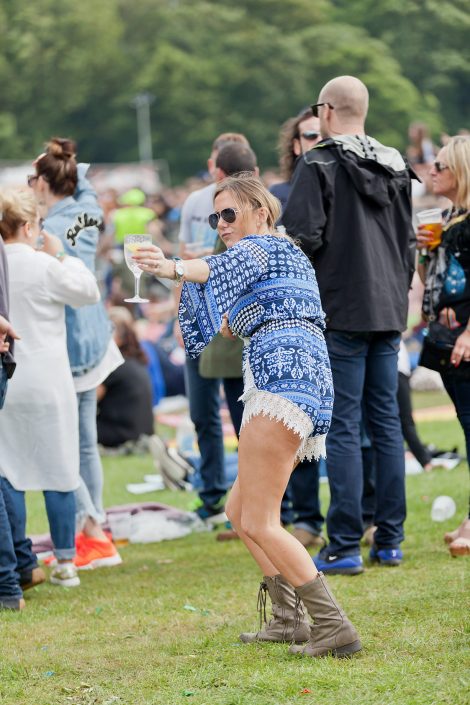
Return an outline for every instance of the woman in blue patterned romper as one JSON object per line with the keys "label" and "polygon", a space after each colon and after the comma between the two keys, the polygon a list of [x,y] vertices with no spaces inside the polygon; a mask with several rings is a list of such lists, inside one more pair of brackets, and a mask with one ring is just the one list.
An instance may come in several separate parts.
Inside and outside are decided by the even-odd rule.
{"label": "woman in blue patterned romper", "polygon": [[[293,641],[303,645],[290,647],[291,652],[311,656],[348,656],[362,648],[357,633],[333,597],[322,574],[318,573],[307,551],[280,523],[280,503],[291,473],[296,463],[304,457],[319,457],[325,453],[325,437],[329,427],[333,401],[332,378],[323,334],[324,320],[314,271],[308,259],[290,239],[274,232],[280,212],[279,203],[253,174],[242,174],[219,182],[214,195],[215,212],[208,219],[228,248],[223,254],[181,262],[166,259],[160,249],[152,245],[140,248],[134,257],[144,271],[185,283],[182,290],[179,316],[186,352],[196,358],[219,330],[226,336],[238,335],[244,339],[244,414],[239,444],[239,472],[226,505],[227,516],[264,574],[261,593],[268,590],[273,606],[273,617],[259,632],[241,634],[242,641]],[[316,623],[311,629],[303,605]]]}

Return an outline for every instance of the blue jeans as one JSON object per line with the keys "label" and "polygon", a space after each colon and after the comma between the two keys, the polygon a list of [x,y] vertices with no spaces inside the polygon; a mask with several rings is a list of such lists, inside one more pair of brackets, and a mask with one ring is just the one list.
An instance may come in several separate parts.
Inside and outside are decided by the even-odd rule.
{"label": "blue jeans", "polygon": [[[75,501],[74,492],[61,492],[48,490],[43,492],[55,557],[59,560],[72,560],[75,555]],[[15,530],[19,536],[24,536],[26,528],[26,515],[25,492],[14,489],[7,479],[3,478],[4,487],[11,503],[16,517],[16,525]],[[20,560],[18,566],[18,571],[24,570]],[[23,543],[23,550],[27,545]]]}
{"label": "blue jeans", "polygon": [[321,512],[319,496],[319,474],[318,461],[303,460],[294,470],[289,481],[288,491],[292,504],[292,522],[295,528],[304,529],[314,534],[321,535],[324,519]]}
{"label": "blue jeans", "polygon": [[105,521],[105,515],[102,496],[103,492],[103,470],[97,442],[97,433],[96,410],[97,405],[96,388],[83,392],[77,393],[79,422],[80,464],[80,485],[75,494],[77,518],[77,524],[79,528],[89,516],[99,523]]}
{"label": "blue jeans", "polygon": [[397,402],[398,373],[397,358],[400,336],[394,333],[362,333],[352,334],[328,330],[326,338],[333,376],[335,396],[331,429],[327,437],[327,461],[331,500],[327,518],[327,529],[330,542],[327,551],[330,555],[357,555],[360,551],[360,542],[364,528],[362,514],[363,476],[363,463],[361,451],[361,405],[363,401],[375,462],[375,492],[376,496],[375,519],[376,526],[375,543],[380,548],[397,548],[404,539],[403,527],[406,516],[404,449]]}
{"label": "blue jeans", "polygon": [[4,605],[13,607],[22,596],[22,591],[19,585],[19,570],[28,570],[37,566],[37,560],[31,549],[31,541],[26,538],[15,510],[14,503],[9,494],[9,484],[5,478],[0,477],[0,599]]}
{"label": "blue jeans", "polygon": [[[186,388],[189,400],[190,417],[195,426],[201,458],[200,471],[203,486],[198,495],[205,506],[216,506],[223,498],[227,490],[227,482],[224,469],[224,456],[223,433],[220,415],[220,379],[203,378],[199,373],[199,359],[186,358],[185,372]],[[230,379],[225,387],[227,399],[237,434],[241,420],[233,411],[236,395],[240,396],[243,390],[242,380]],[[241,412],[242,403],[238,402]]]}

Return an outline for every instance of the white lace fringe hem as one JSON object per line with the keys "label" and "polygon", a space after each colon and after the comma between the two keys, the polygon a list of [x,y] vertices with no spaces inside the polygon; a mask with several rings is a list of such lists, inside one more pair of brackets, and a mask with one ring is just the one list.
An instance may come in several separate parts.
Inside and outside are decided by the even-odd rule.
{"label": "white lace fringe hem", "polygon": [[285,426],[297,434],[300,439],[300,445],[297,454],[297,459],[317,460],[321,457],[326,457],[326,434],[311,437],[313,423],[306,413],[291,401],[273,393],[252,388],[244,393],[240,399],[245,405],[242,421],[241,428],[245,426],[253,416],[262,415],[281,421]]}

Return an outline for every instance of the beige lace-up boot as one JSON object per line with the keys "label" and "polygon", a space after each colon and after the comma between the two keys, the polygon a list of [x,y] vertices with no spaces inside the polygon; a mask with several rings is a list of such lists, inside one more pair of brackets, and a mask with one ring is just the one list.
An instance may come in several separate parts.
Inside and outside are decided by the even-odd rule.
{"label": "beige lace-up boot", "polygon": [[[308,640],[310,632],[309,621],[301,603],[297,598],[293,587],[280,574],[273,577],[265,577],[261,583],[258,595],[258,610],[260,614],[260,631],[252,633],[242,633],[239,639],[245,643],[249,643],[257,641],[278,642],[289,642],[302,643]],[[272,603],[272,618],[267,623],[266,614],[266,592],[268,592]]]}
{"label": "beige lace-up boot", "polygon": [[310,628],[310,638],[304,646],[291,646],[288,652],[305,656],[318,657],[329,655],[337,657],[348,657],[361,650],[362,646],[357,632],[335,599],[321,571],[314,580],[302,586],[298,587],[295,591],[304,604],[314,623]]}

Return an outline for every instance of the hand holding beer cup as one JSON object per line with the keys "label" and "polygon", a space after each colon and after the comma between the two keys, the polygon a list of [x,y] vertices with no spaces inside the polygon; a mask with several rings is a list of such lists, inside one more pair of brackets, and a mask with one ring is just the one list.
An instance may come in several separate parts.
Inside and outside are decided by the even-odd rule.
{"label": "hand holding beer cup", "polygon": [[434,250],[441,243],[442,237],[442,211],[438,208],[421,211],[416,214],[418,221],[418,229],[417,236],[418,246],[421,250],[422,255],[426,255],[428,250]]}

